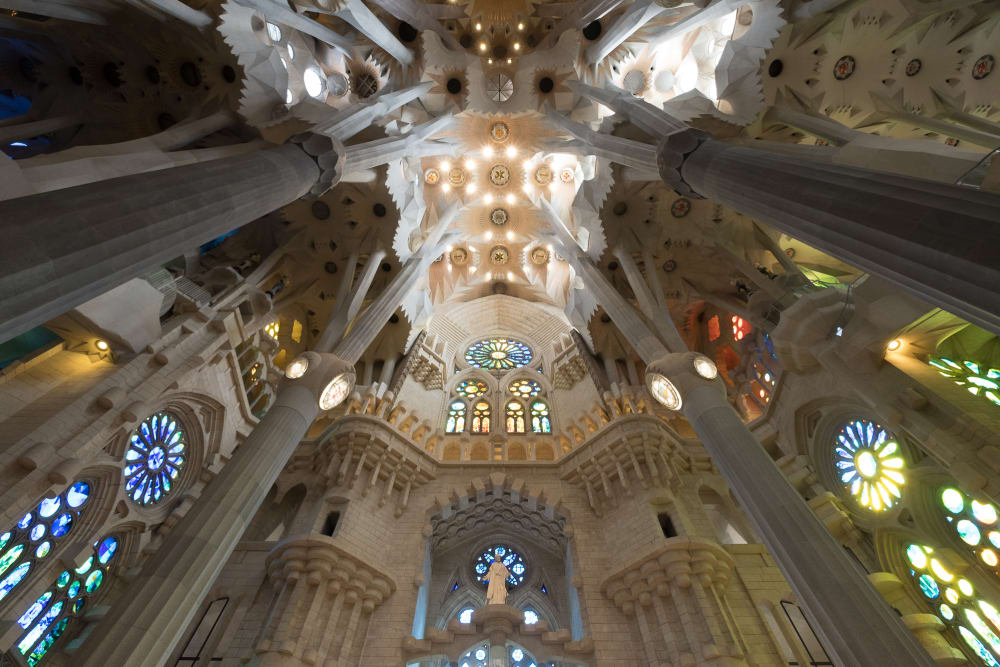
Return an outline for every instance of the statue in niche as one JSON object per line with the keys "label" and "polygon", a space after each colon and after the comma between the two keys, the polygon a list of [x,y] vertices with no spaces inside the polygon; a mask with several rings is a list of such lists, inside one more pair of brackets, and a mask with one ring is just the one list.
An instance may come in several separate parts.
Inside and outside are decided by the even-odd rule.
{"label": "statue in niche", "polygon": [[491,564],[487,573],[480,578],[480,581],[488,581],[486,600],[487,605],[502,605],[506,603],[507,594],[506,581],[511,576],[509,571],[502,561],[502,554],[498,552],[494,554],[494,560]]}

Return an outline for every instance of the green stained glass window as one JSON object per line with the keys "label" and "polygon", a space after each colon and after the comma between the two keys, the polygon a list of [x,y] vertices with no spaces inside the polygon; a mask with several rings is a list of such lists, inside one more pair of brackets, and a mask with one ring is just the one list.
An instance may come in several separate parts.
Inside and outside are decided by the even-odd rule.
{"label": "green stained glass window", "polygon": [[465,359],[470,365],[489,370],[498,370],[502,371],[522,367],[528,365],[533,357],[531,350],[525,343],[513,339],[503,338],[489,338],[474,343],[466,350]]}
{"label": "green stained glass window", "polygon": [[945,517],[958,536],[979,560],[1000,575],[1000,534],[997,508],[991,503],[978,501],[967,496],[961,491],[952,487],[941,489],[939,496],[940,501],[947,513]]}
{"label": "green stained glass window", "polygon": [[986,400],[997,406],[1000,406],[1000,369],[988,367],[975,361],[965,360],[960,362],[944,357],[930,357],[928,363],[937,369],[944,376],[953,379],[955,383],[966,388],[969,392]]}

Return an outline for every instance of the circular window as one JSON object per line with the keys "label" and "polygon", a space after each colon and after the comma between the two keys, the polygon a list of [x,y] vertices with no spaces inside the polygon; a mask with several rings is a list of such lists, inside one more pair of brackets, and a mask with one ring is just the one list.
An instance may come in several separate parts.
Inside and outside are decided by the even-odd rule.
{"label": "circular window", "polygon": [[468,363],[476,367],[494,370],[506,370],[525,366],[530,363],[533,357],[531,350],[527,345],[517,340],[504,338],[489,338],[474,343],[466,351],[465,358]]}
{"label": "circular window", "polygon": [[834,450],[835,462],[841,482],[862,507],[877,512],[889,509],[899,500],[904,479],[902,471],[904,464],[897,441],[881,426],[866,419],[852,421],[842,427],[836,438],[837,444]]}
{"label": "circular window", "polygon": [[526,565],[521,555],[506,545],[494,545],[485,550],[476,560],[473,566],[475,581],[480,581],[483,576],[487,574],[490,566],[497,557],[509,569],[510,575],[507,580],[513,588],[523,582],[527,570]]}
{"label": "circular window", "polygon": [[131,436],[129,447],[125,456],[127,464],[123,470],[123,474],[127,479],[125,487],[126,493],[135,502],[145,505],[156,503],[169,493],[185,462],[186,441],[177,421],[172,417],[164,413],[159,413],[146,418]]}

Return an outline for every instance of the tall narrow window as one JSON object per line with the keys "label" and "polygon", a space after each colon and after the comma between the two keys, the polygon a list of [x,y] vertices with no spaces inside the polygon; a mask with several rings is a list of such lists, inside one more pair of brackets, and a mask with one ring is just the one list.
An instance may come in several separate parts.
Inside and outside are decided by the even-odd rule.
{"label": "tall narrow window", "polygon": [[218,626],[230,598],[223,597],[214,600],[209,604],[176,663],[176,667],[193,667],[201,657],[206,645]]}
{"label": "tall narrow window", "polygon": [[112,536],[94,543],[93,553],[86,562],[73,570],[63,571],[56,580],[54,585],[25,610],[17,622],[26,632],[15,646],[30,667],[37,665],[45,656],[54,643],[63,635],[69,623],[75,618],[81,616],[90,599],[110,576],[110,565],[119,547],[118,540]]}
{"label": "tall narrow window", "polygon": [[87,482],[76,481],[60,495],[43,499],[33,511],[23,516],[11,530],[0,535],[0,601],[4,598],[27,577],[35,563],[46,559],[55,546],[72,530],[91,494],[91,487]]}
{"label": "tall narrow window", "polygon": [[333,536],[339,522],[340,513],[335,511],[327,514],[322,530],[322,534],[328,536]]}
{"label": "tall narrow window", "polygon": [[833,665],[808,621],[796,604],[782,600],[781,605],[798,638],[806,650],[812,666],[829,666]]}
{"label": "tall narrow window", "polygon": [[466,413],[466,406],[464,402],[460,400],[455,400],[450,405],[445,431],[450,434],[463,433],[465,429]]}
{"label": "tall narrow window", "polygon": [[665,512],[660,512],[658,515],[658,520],[664,537],[668,538],[675,537],[678,535],[671,518],[669,514]]}
{"label": "tall narrow window", "polygon": [[490,405],[485,401],[478,401],[473,407],[472,432],[478,434],[488,434],[490,431]]}
{"label": "tall narrow window", "polygon": [[509,401],[506,407],[506,429],[508,433],[525,433],[525,412],[523,404],[518,401]]}
{"label": "tall narrow window", "polygon": [[551,423],[549,415],[549,410],[547,405],[544,401],[536,400],[531,405],[531,418],[532,430],[534,433],[551,434]]}

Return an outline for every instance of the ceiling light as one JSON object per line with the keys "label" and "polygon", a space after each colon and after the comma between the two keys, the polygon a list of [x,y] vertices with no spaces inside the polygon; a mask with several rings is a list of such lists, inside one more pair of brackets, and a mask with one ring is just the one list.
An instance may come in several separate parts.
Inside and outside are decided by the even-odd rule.
{"label": "ceiling light", "polygon": [[887,346],[888,351],[895,351],[901,348],[902,342],[900,338],[891,340]]}
{"label": "ceiling light", "polygon": [[518,23],[517,29],[520,31],[523,31],[524,29],[524,24],[522,23]]}
{"label": "ceiling light", "polygon": [[682,399],[678,390],[666,377],[660,374],[650,373],[647,377],[648,386],[653,397],[659,402],[669,409],[674,410],[679,410],[682,406]]}
{"label": "ceiling light", "polygon": [[513,46],[513,47],[515,51],[520,50],[520,44],[519,42],[515,42]]}
{"label": "ceiling light", "polygon": [[446,172],[450,171],[451,167],[451,165],[449,161],[445,161],[440,164],[440,169],[442,172]]}
{"label": "ceiling light", "polygon": [[452,272],[452,266],[450,263],[446,265],[446,267],[448,272]]}
{"label": "ceiling light", "polygon": [[509,204],[513,204],[515,200],[515,198],[513,194],[508,194],[506,197],[506,202]]}
{"label": "ceiling light", "polygon": [[95,341],[95,346],[98,350],[103,352],[109,350],[109,344],[103,340],[99,339]]}
{"label": "ceiling light", "polygon": [[474,169],[475,167],[475,163],[472,159],[467,159],[464,163],[464,167],[468,170]]}
{"label": "ceiling light", "polygon": [[512,63],[512,59],[510,58],[507,59],[507,64],[511,64]]}
{"label": "ceiling light", "polygon": [[508,241],[512,241],[514,238],[514,233],[511,231],[507,231],[506,236]]}
{"label": "ceiling light", "polygon": [[474,273],[477,271],[477,267],[475,266],[469,266],[469,273]]}
{"label": "ceiling light", "polygon": [[514,277],[512,272],[507,272],[506,276],[508,281],[513,281]]}
{"label": "ceiling light", "polygon": [[524,193],[529,196],[533,193],[533,189],[531,185],[527,183],[523,186]]}
{"label": "ceiling light", "polygon": [[323,410],[328,410],[337,406],[345,399],[350,388],[350,384],[347,378],[342,374],[336,377],[329,383],[325,387],[319,399],[319,407]]}
{"label": "ceiling light", "polygon": [[450,192],[451,187],[450,184],[446,183],[442,185],[442,193],[446,193]]}
{"label": "ceiling light", "polygon": [[491,204],[493,200],[493,196],[490,194],[486,194],[484,198],[485,203],[487,204]]}
{"label": "ceiling light", "polygon": [[516,156],[517,152],[517,151],[516,147],[512,146],[508,146],[505,151],[507,157],[512,157]]}
{"label": "ceiling light", "polygon": [[298,357],[288,364],[285,370],[285,375],[290,379],[296,379],[302,377],[308,369],[309,365],[309,359],[303,356],[304,357]]}
{"label": "ceiling light", "polygon": [[492,239],[492,231],[487,231],[485,235],[485,239],[488,241]]}
{"label": "ceiling light", "polygon": [[487,47],[486,43],[482,42],[481,42],[479,46],[481,51],[486,51]]}
{"label": "ceiling light", "polygon": [[448,245],[447,247],[446,245],[446,252],[449,253],[453,250],[453,246],[452,245]]}
{"label": "ceiling light", "polygon": [[488,59],[488,64],[493,64],[493,59],[491,58]]}
{"label": "ceiling light", "polygon": [[306,91],[312,98],[319,98],[324,94],[325,82],[321,72],[318,68],[310,67],[303,72],[303,80]]}
{"label": "ceiling light", "polygon": [[493,157],[494,153],[494,149],[490,146],[486,145],[488,146],[484,147],[483,152],[486,157]]}
{"label": "ceiling light", "polygon": [[476,189],[476,188],[475,184],[468,184],[466,188],[466,193],[471,194],[475,193]]}
{"label": "ceiling light", "polygon": [[698,375],[706,379],[715,379],[718,374],[717,366],[708,357],[700,356],[693,359],[693,365]]}

